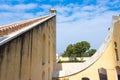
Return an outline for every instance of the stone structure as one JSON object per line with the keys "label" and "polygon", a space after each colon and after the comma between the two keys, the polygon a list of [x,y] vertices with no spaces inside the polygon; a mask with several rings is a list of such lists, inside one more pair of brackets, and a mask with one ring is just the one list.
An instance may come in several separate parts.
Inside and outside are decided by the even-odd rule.
{"label": "stone structure", "polygon": [[56,11],[55,9],[51,9],[51,14],[47,16],[42,17],[21,22],[6,26],[0,28],[0,80],[51,80],[53,76],[53,80],[120,80],[120,16],[114,16],[113,18],[113,22],[110,28],[109,27],[109,31],[108,35],[100,48],[93,56],[83,63],[82,64],[77,63],[71,64],[73,63],[67,64],[61,64],[57,65],[56,69],[59,68],[59,71],[55,70],[53,73],[53,69],[55,65],[54,62],[56,62],[56,55],[55,57],[56,49],[56,17],[55,13]]}
{"label": "stone structure", "polygon": [[59,67],[61,66],[61,70],[57,71],[58,70],[54,71],[53,80],[120,80],[120,16],[113,16],[113,22],[110,28],[109,27],[109,32],[105,40],[97,52],[89,59],[85,62],[81,64],[76,64],[76,63],[72,65],[72,63],[70,64],[64,64],[64,63],[60,65],[61,64],[56,65]]}
{"label": "stone structure", "polygon": [[[75,59],[74,57],[65,57],[59,56],[57,59],[57,61],[69,61],[67,62],[71,61],[74,61]],[[85,57],[79,58],[81,57],[76,57],[76,59],[76,60],[81,61],[82,60],[84,62],[90,58],[91,57]]]}
{"label": "stone structure", "polygon": [[3,37],[10,34],[19,30],[32,24],[45,18],[49,16],[45,16],[45,17],[38,18],[36,19],[28,20],[26,21],[13,24],[1,27],[0,28],[0,37]]}
{"label": "stone structure", "polygon": [[56,9],[55,8],[51,8],[50,11],[51,14],[56,14]]}
{"label": "stone structure", "polygon": [[55,59],[56,47],[56,16],[57,15],[53,14],[51,15],[50,15],[42,17],[21,22],[6,26],[0,28],[0,80],[52,80],[52,76]]}

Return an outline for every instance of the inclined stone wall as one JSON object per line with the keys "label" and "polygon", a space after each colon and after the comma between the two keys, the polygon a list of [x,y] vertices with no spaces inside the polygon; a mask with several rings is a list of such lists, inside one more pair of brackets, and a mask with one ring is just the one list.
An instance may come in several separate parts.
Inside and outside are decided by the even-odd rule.
{"label": "inclined stone wall", "polygon": [[[50,19],[49,19],[42,23],[36,26],[30,30],[24,33],[19,36],[18,36],[12,40],[0,46],[0,80],[51,80],[52,78],[53,66],[55,58],[56,39],[56,18],[55,16]],[[43,34],[45,38],[45,42],[43,39]],[[46,62],[43,64],[41,63]],[[44,49],[45,51],[42,50]],[[44,60],[46,61],[43,61]]]}
{"label": "inclined stone wall", "polygon": [[116,61],[118,66],[120,67],[120,20],[116,22],[114,26],[114,52],[116,56]]}
{"label": "inclined stone wall", "polygon": [[43,19],[47,18],[49,16],[45,16],[45,17],[35,19],[29,20],[26,21],[13,24],[1,27],[0,28],[0,38],[15,32],[21,29],[33,24],[34,23]]}

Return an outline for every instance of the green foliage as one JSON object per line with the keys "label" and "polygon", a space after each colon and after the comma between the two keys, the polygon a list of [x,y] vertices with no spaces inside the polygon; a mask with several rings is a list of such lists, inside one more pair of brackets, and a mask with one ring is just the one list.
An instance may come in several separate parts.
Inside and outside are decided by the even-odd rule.
{"label": "green foliage", "polygon": [[85,61],[58,61],[58,63],[83,63]]}
{"label": "green foliage", "polygon": [[76,42],[78,43],[71,45],[73,44],[68,45],[68,47],[67,47],[65,52],[63,52],[65,53],[61,55],[64,57],[89,57],[93,55],[96,51],[95,49],[90,49],[90,43],[86,41],[82,41],[80,42]]}
{"label": "green foliage", "polygon": [[73,56],[73,45],[72,44],[68,45],[68,46],[66,50],[62,56],[66,57],[70,57]]}
{"label": "green foliage", "polygon": [[91,57],[96,51],[96,49],[91,49],[89,50],[83,54],[82,53],[82,57]]}
{"label": "green foliage", "polygon": [[96,49],[92,49],[87,52],[90,57],[96,52]]}
{"label": "green foliage", "polygon": [[82,54],[82,57],[89,57],[89,55],[86,51],[86,53]]}
{"label": "green foliage", "polygon": [[74,53],[77,54],[77,57],[82,57],[82,53],[83,55],[88,49],[89,51],[90,45],[87,41],[81,41],[83,42],[79,42],[74,45]]}

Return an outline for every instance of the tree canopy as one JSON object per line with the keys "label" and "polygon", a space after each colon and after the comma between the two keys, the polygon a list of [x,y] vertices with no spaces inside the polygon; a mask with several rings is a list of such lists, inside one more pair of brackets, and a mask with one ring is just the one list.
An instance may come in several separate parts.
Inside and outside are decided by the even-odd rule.
{"label": "tree canopy", "polygon": [[90,49],[90,47],[91,47],[89,42],[85,41],[80,41],[82,42],[77,42],[76,44],[72,44],[68,45],[65,52],[63,52],[65,53],[61,55],[64,57],[89,57],[93,55],[96,51],[95,49]]}
{"label": "tree canopy", "polygon": [[66,50],[62,56],[69,57],[73,57],[72,53],[73,55],[73,50],[74,48],[72,44],[68,45],[68,46]]}

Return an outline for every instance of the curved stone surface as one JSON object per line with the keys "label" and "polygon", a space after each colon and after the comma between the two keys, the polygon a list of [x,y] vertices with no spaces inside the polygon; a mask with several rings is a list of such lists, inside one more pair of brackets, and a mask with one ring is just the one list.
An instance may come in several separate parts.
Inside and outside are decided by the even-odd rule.
{"label": "curved stone surface", "polygon": [[[62,65],[62,70],[60,71],[54,71],[53,78],[62,78],[66,79],[64,78],[67,77],[74,75],[78,73],[84,72],[84,70],[88,70],[86,69],[92,66],[92,65],[100,59],[103,54],[105,54],[105,52],[111,43],[113,39],[114,31],[114,27],[115,23],[119,21],[120,17],[118,16],[113,16],[113,19],[111,27],[109,28],[109,32],[105,39],[103,43],[96,53],[89,59],[85,62],[81,64],[79,64],[79,63],[69,68],[69,66],[66,70]],[[61,80],[63,79],[59,79]]]}

